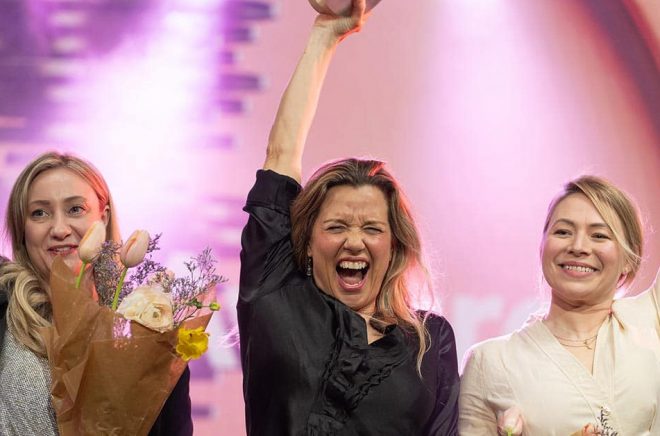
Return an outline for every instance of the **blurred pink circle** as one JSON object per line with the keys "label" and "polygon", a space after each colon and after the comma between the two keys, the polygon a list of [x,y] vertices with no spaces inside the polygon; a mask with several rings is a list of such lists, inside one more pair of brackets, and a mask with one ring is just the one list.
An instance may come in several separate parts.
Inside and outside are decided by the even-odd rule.
{"label": "blurred pink circle", "polygon": [[[309,0],[310,3],[315,10],[323,14],[338,15],[349,16],[352,8],[352,0]],[[377,5],[381,0],[366,0],[366,10],[367,12]]]}

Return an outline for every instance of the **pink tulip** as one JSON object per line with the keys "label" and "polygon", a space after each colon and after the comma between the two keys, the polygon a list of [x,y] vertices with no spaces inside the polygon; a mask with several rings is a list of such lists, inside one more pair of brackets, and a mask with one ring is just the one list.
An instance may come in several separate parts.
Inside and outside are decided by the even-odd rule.
{"label": "pink tulip", "polygon": [[506,412],[499,414],[497,425],[498,425],[498,434],[506,436],[521,436],[523,431],[523,420],[521,411],[516,405],[504,411]]}
{"label": "pink tulip", "polygon": [[97,257],[106,238],[106,225],[101,221],[95,221],[87,231],[78,245],[78,253],[81,260],[86,263],[90,263]]}
{"label": "pink tulip", "polygon": [[142,262],[146,254],[150,239],[148,232],[144,230],[135,230],[122,247],[120,253],[120,257],[121,261],[126,268],[134,267]]}

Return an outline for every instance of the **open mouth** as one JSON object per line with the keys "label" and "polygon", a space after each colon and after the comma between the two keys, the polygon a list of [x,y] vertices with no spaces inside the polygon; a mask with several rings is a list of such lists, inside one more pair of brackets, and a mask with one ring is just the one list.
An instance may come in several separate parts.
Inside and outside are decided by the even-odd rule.
{"label": "open mouth", "polygon": [[353,290],[361,288],[364,283],[370,265],[364,261],[340,261],[336,268],[341,284],[343,288]]}

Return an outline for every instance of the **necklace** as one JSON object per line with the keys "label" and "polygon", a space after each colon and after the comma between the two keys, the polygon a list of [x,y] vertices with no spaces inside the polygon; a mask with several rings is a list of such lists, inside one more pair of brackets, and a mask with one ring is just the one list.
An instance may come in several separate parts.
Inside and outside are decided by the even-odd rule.
{"label": "necklace", "polygon": [[592,350],[598,336],[598,333],[591,337],[584,339],[572,339],[564,338],[552,333],[555,338],[557,339],[560,344],[567,347],[580,348],[586,348]]}

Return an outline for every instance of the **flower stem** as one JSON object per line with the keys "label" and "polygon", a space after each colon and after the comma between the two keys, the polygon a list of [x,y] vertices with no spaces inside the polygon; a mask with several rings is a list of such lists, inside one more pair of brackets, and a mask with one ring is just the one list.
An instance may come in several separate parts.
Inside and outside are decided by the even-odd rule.
{"label": "flower stem", "polygon": [[88,263],[85,261],[83,261],[78,275],[76,280],[75,287],[77,289],[79,288],[81,283],[82,277],[84,273],[86,267]]}
{"label": "flower stem", "polygon": [[112,308],[113,311],[116,311],[118,304],[119,296],[122,289],[123,285],[128,269],[128,268],[125,267],[122,271],[119,281],[116,288],[111,308]]}
{"label": "flower stem", "polygon": [[513,431],[510,429],[506,429],[507,435],[507,436],[511,436],[513,435]]}

